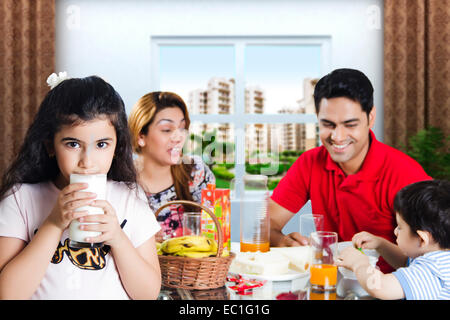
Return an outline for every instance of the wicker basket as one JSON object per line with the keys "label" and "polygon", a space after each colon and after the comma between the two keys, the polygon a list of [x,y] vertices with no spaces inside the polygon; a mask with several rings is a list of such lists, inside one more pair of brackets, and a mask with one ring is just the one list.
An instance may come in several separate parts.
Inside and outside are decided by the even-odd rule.
{"label": "wicker basket", "polygon": [[162,209],[173,204],[182,204],[199,207],[209,214],[215,223],[218,236],[218,250],[215,257],[195,258],[158,255],[161,270],[162,284],[167,287],[198,290],[219,288],[225,285],[227,273],[232,260],[236,255],[230,252],[229,256],[225,257],[222,256],[223,248],[223,234],[219,222],[214,214],[206,207],[195,202],[183,200],[178,200],[169,202],[160,207],[155,213],[156,217]]}

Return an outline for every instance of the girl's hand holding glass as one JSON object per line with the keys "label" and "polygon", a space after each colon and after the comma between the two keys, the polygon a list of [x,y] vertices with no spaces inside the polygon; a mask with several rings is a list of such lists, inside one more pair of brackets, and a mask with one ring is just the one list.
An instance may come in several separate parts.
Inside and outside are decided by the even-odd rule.
{"label": "girl's hand holding glass", "polygon": [[83,223],[96,223],[94,224],[86,224],[80,225],[81,230],[90,231],[101,232],[102,234],[96,237],[86,238],[85,240],[92,243],[103,243],[111,246],[112,247],[116,246],[124,238],[120,236],[126,235],[122,231],[118,220],[116,214],[115,210],[108,201],[104,200],[96,200],[90,204],[90,206],[102,208],[105,214],[90,215],[86,215],[79,218],[78,220]]}
{"label": "girl's hand holding glass", "polygon": [[70,184],[63,188],[59,194],[55,206],[47,219],[63,231],[69,226],[71,221],[87,215],[88,211],[75,211],[76,209],[90,204],[95,199],[96,195],[95,193],[80,191],[88,187],[88,185],[84,183],[76,183],[74,184]]}

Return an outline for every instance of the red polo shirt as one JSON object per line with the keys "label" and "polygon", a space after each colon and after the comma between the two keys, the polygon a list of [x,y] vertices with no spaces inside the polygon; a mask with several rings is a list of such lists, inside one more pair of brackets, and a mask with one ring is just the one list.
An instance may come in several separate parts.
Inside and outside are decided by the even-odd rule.
{"label": "red polo shirt", "polygon": [[[271,199],[286,209],[294,213],[298,212],[308,200],[311,200],[312,209],[313,213],[324,214],[324,230],[329,231],[334,231],[338,233],[339,241],[350,241],[355,233],[366,231],[394,242],[396,238],[393,232],[396,226],[395,213],[393,209],[394,198],[397,192],[406,185],[419,181],[431,179],[417,162],[405,154],[376,140],[375,135],[370,131],[371,143],[362,167],[356,174],[346,176],[337,163],[332,160],[324,146],[317,147],[302,154],[291,167],[273,192]],[[381,257],[378,264],[382,272],[389,272],[393,270]]]}

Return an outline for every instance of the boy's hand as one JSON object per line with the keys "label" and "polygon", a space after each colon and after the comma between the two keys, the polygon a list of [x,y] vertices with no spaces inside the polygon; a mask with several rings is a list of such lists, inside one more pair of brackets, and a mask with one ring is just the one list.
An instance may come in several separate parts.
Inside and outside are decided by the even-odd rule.
{"label": "boy's hand", "polygon": [[90,204],[95,198],[96,194],[89,192],[81,191],[89,186],[84,183],[75,183],[68,185],[60,191],[55,205],[47,220],[51,223],[55,225],[63,231],[67,228],[72,220],[79,218],[88,214],[88,211],[75,211],[76,209]]}
{"label": "boy's hand", "polygon": [[90,224],[80,225],[81,230],[101,232],[102,234],[96,237],[88,238],[84,240],[93,243],[98,243],[102,242],[113,247],[118,245],[125,235],[122,230],[119,223],[114,209],[108,201],[104,200],[96,200],[89,206],[102,208],[105,213],[103,214],[91,215],[83,216],[78,220],[82,223],[97,223],[95,224]]}
{"label": "boy's hand", "polygon": [[341,252],[336,260],[336,264],[337,266],[344,267],[353,271],[354,272],[359,266],[367,264],[370,265],[369,260],[368,256],[367,256],[355,248],[351,247],[347,247],[349,248],[346,248]]}
{"label": "boy's hand", "polygon": [[367,249],[377,249],[380,245],[381,241],[380,237],[374,235],[368,232],[363,231],[354,235],[352,239],[353,244],[358,248]]}

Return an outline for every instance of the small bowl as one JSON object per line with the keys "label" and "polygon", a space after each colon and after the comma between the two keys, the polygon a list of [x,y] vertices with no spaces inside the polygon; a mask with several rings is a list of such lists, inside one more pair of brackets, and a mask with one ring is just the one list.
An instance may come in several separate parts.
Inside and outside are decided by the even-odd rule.
{"label": "small bowl", "polygon": [[[370,265],[374,267],[375,267],[377,262],[378,262],[379,254],[376,250],[372,249],[362,249],[363,253],[368,256]],[[350,270],[343,267],[338,267],[339,271],[342,275],[345,278],[349,279],[356,280],[356,277],[354,273]],[[339,242],[338,245],[338,251],[339,253],[343,250],[348,247],[353,247],[353,243],[351,241],[348,241],[344,242]]]}

